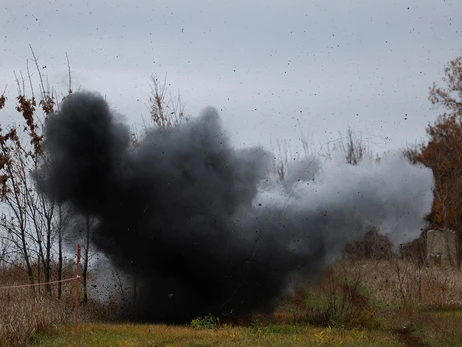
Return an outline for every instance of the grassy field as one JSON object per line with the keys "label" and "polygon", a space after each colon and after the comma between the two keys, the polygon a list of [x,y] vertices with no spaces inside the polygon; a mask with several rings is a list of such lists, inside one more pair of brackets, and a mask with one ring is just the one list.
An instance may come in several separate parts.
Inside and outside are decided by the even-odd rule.
{"label": "grassy field", "polygon": [[34,336],[32,340],[32,346],[223,346],[418,346],[462,346],[462,310],[441,310],[419,311],[402,309],[381,310],[382,316],[378,325],[374,324],[374,328],[319,327],[307,322],[285,323],[278,315],[270,322],[255,320],[245,326],[222,325],[214,329],[197,329],[187,326],[172,326],[162,325],[85,323],[80,325],[78,334],[74,335],[72,325],[60,325]]}
{"label": "grassy field", "polygon": [[390,333],[375,331],[366,331],[342,329],[318,328],[306,325],[267,325],[259,327],[236,327],[226,326],[211,330],[198,330],[188,327],[178,327],[162,325],[103,324],[85,324],[80,327],[78,335],[73,335],[73,326],[66,326],[48,335],[40,335],[35,337],[33,346],[153,346],[372,346],[400,346],[398,339]]}
{"label": "grassy field", "polygon": [[[423,268],[399,258],[385,261],[341,261],[329,266],[322,279],[316,283],[300,283],[282,298],[273,316],[234,317],[232,321],[218,321],[213,316],[199,317],[189,325],[177,326],[114,322],[114,307],[93,302],[81,307],[81,323],[77,336],[72,333],[73,301],[45,297],[18,290],[0,296],[0,347],[37,346],[462,346],[462,270],[455,268]],[[70,285],[68,290],[70,294],[73,289]]]}

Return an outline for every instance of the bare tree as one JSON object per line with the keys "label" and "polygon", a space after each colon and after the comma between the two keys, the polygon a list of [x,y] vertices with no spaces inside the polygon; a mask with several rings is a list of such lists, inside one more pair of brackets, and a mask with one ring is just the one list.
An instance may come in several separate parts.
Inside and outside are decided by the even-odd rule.
{"label": "bare tree", "polygon": [[346,142],[343,143],[343,148],[345,155],[346,162],[353,165],[356,165],[368,154],[368,150],[361,136],[357,136],[349,126],[346,135]]}
{"label": "bare tree", "polygon": [[[34,279],[32,265],[30,240],[33,238],[29,231],[30,224],[29,215],[25,212],[28,206],[28,184],[22,180],[24,165],[23,160],[18,160],[18,156],[23,157],[23,153],[22,146],[19,140],[16,128],[11,128],[9,131],[0,135],[0,166],[1,188],[1,201],[3,206],[3,210],[0,219],[0,227],[5,231],[9,241],[21,254],[26,266],[27,275],[30,283],[34,283]],[[34,100],[30,100],[30,105],[33,105]]]}
{"label": "bare tree", "polygon": [[[30,87],[30,97],[26,92],[26,80],[20,72],[20,77],[16,77],[18,92],[16,111],[21,114],[23,122],[20,126],[13,126],[6,130],[0,129],[0,197],[3,207],[0,218],[0,228],[5,232],[5,236],[21,257],[30,283],[35,283],[34,275],[39,282],[43,280],[48,283],[52,278],[53,247],[56,242],[55,238],[58,230],[58,250],[60,262],[57,276],[61,279],[62,265],[62,227],[60,219],[61,208],[37,189],[37,184],[32,173],[47,163],[48,159],[42,149],[43,134],[41,132],[43,122],[56,107],[56,99],[41,73],[36,55],[31,47],[34,63],[37,68],[40,94],[37,102],[34,93],[31,71],[27,62],[27,77]],[[45,285],[46,292],[51,295],[51,285]]]}
{"label": "bare tree", "polygon": [[83,284],[84,302],[87,303],[88,301],[88,272],[90,257],[90,250],[91,232],[96,219],[87,214],[85,217],[85,234],[84,238],[83,257],[82,283]]}
{"label": "bare tree", "polygon": [[292,146],[291,143],[286,140],[276,140],[276,144],[275,147],[271,141],[271,149],[274,156],[274,169],[277,174],[279,179],[283,182],[286,178],[291,165],[291,164],[295,163],[314,155],[310,144],[302,133],[299,139],[301,146]]}
{"label": "bare tree", "polygon": [[168,92],[166,79],[165,77],[162,83],[157,76],[153,75],[151,78],[151,94],[149,98],[149,110],[151,119],[157,127],[166,128],[178,126],[187,120],[184,110],[184,105],[180,92],[174,97]]}
{"label": "bare tree", "polygon": [[[58,204],[58,227],[57,231],[58,235],[58,268],[57,273],[58,277],[58,281],[62,280],[63,266],[63,208],[61,204]],[[58,282],[58,299],[60,299],[62,295],[62,283]]]}
{"label": "bare tree", "polygon": [[0,239],[0,269],[4,269],[7,266],[8,248],[10,247],[6,238],[2,237]]}

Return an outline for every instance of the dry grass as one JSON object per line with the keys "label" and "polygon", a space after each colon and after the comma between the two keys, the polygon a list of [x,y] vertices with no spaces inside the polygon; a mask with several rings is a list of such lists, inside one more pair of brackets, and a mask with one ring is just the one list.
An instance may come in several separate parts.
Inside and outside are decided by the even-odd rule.
{"label": "dry grass", "polygon": [[439,345],[442,346],[462,346],[462,310],[457,311],[427,312],[419,313],[415,323],[420,329],[420,334],[422,338],[428,345],[433,346]]}
{"label": "dry grass", "polygon": [[388,260],[343,260],[332,265],[321,285],[316,290],[320,299],[331,296],[334,289],[330,282],[346,283],[357,288],[361,295],[368,298],[368,303],[357,313],[349,316],[346,322],[351,325],[366,329],[377,329],[383,331],[390,331],[408,341],[420,341],[421,345],[462,346],[462,271],[458,268],[447,266],[435,266],[431,267],[421,266],[415,263],[395,257]]}
{"label": "dry grass", "polygon": [[451,308],[462,308],[462,271],[455,267],[443,266],[426,267],[398,258],[393,258],[389,260],[379,260],[343,261],[336,263],[332,266],[334,273],[334,277],[351,281],[356,281],[367,290],[376,302],[392,307],[397,306],[406,306],[418,308],[430,307]]}
{"label": "dry grass", "polygon": [[45,331],[54,325],[68,321],[73,309],[66,308],[64,301],[60,301],[40,295],[32,293],[30,289],[25,288],[23,289],[12,289],[8,291],[3,290],[0,294],[0,346],[5,347],[18,347],[28,345],[32,336]]}
{"label": "dry grass", "polygon": [[357,346],[460,346],[462,339],[461,325],[462,321],[462,311],[442,312],[420,312],[407,309],[397,309],[382,313],[389,315],[385,317],[385,326],[376,329],[368,328],[342,328],[320,327],[314,326],[308,323],[291,323],[255,321],[247,326],[237,326],[223,325],[216,329],[206,330],[198,330],[185,326],[152,325],[144,324],[105,324],[85,323],[80,326],[78,335],[74,336],[72,325],[61,326],[52,331],[36,335],[31,344],[36,346],[219,346]]}
{"label": "dry grass", "polygon": [[34,345],[39,346],[175,346],[372,346],[399,346],[397,339],[391,334],[378,331],[362,331],[355,329],[336,329],[315,327],[308,325],[266,325],[247,327],[240,327],[222,326],[215,330],[196,330],[190,327],[178,326],[130,324],[85,324],[80,327],[78,336],[73,335],[71,326],[62,327],[58,332],[52,335],[41,335],[36,337]]}
{"label": "dry grass", "polygon": [[[22,346],[31,341],[36,346],[132,346],[169,345],[173,346],[190,345],[291,345],[392,346],[405,344],[411,341],[418,341],[423,345],[434,345],[457,346],[462,339],[462,273],[458,269],[446,267],[422,267],[398,258],[387,260],[344,260],[331,265],[320,283],[295,290],[291,298],[282,302],[273,317],[251,317],[241,326],[224,325],[214,330],[197,330],[184,326],[113,324],[95,324],[95,320],[108,323],[108,317],[116,317],[117,306],[90,303],[82,307],[82,321],[86,321],[81,327],[78,337],[72,335],[72,325],[62,324],[73,315],[73,303],[65,304],[66,300],[59,301],[44,297],[31,295],[30,291],[17,290],[9,295],[0,295],[0,346]],[[72,290],[72,283],[67,289]]]}
{"label": "dry grass", "polygon": [[276,321],[298,323],[302,322],[342,329],[355,329],[386,332],[393,335],[407,345],[423,345],[462,346],[462,273],[459,269],[446,266],[424,267],[396,257],[388,260],[343,260],[330,265],[319,285],[306,284],[294,290],[292,297],[279,306],[275,316]]}

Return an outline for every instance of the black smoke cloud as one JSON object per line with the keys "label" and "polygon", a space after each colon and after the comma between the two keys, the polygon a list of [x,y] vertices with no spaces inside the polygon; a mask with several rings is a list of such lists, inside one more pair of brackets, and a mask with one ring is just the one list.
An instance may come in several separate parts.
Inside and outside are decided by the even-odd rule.
{"label": "black smoke cloud", "polygon": [[50,161],[38,174],[40,187],[51,198],[70,205],[81,214],[97,217],[98,223],[91,242],[121,271],[137,278],[139,294],[135,311],[139,319],[150,321],[186,321],[198,315],[261,312],[271,311],[278,296],[287,289],[293,276],[314,276],[348,241],[359,239],[370,226],[377,225],[396,242],[404,242],[418,235],[424,214],[431,208],[433,179],[430,170],[413,166],[397,155],[355,167],[343,164],[335,160],[325,163],[310,157],[292,168],[285,182],[281,183],[273,174],[271,154],[259,148],[239,150],[232,147],[224,133],[216,110],[208,109],[199,117],[178,128],[148,130],[136,149],[131,146],[129,131],[99,95],[84,92],[71,95],[62,104],[59,112],[50,116],[45,127],[45,147]]}

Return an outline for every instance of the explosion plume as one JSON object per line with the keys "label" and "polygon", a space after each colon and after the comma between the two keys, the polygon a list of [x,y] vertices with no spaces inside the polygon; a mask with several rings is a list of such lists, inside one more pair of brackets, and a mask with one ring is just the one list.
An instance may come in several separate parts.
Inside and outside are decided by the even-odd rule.
{"label": "explosion plume", "polygon": [[425,214],[431,209],[433,177],[429,169],[411,164],[400,155],[387,155],[380,162],[366,161],[355,167],[335,160],[324,163],[313,157],[292,167],[286,180],[281,182],[273,172],[272,156],[262,148],[238,149],[232,147],[222,128],[217,112],[212,109],[205,110],[201,116],[177,128],[148,130],[136,148],[131,147],[129,128],[119,120],[102,97],[92,93],[80,92],[69,96],[62,104],[59,112],[50,116],[45,127],[45,146],[49,163],[37,175],[40,187],[51,199],[69,204],[80,214],[94,216],[98,221],[93,234],[93,243],[118,268],[128,275],[137,275],[139,292],[135,310],[140,320],[182,322],[210,312],[217,315],[227,312],[243,313],[271,311],[278,296],[288,288],[292,275],[315,276],[347,242],[360,239],[371,226],[377,226],[396,243],[408,241],[419,235]]}

